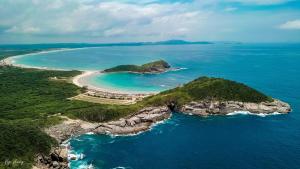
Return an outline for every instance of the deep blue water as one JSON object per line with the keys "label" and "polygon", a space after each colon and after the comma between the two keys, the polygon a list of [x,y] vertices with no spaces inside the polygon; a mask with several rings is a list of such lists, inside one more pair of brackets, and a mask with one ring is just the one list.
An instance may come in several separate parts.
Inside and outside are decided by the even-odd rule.
{"label": "deep blue water", "polygon": [[[131,75],[124,74],[95,77],[94,82],[103,83],[108,86],[120,88],[125,85],[128,90],[137,89],[147,89],[151,88],[161,90],[165,88],[170,88],[193,79],[199,76],[210,76],[221,77],[242,82],[263,92],[273,97],[278,98],[291,104],[293,112],[287,115],[279,115],[263,117],[247,115],[201,118],[201,117],[176,114],[166,122],[155,127],[152,130],[136,136],[118,137],[113,137],[101,135],[83,135],[70,141],[74,152],[87,155],[82,161],[72,161],[72,168],[76,168],[85,163],[93,163],[95,167],[106,169],[121,167],[136,169],[154,169],[158,168],[169,169],[273,169],[300,169],[300,163],[300,44],[248,44],[216,45],[200,45],[112,47],[85,49],[33,56],[21,58],[18,62],[25,64],[49,67],[94,70],[102,69],[120,64],[139,64],[164,57],[174,67],[188,68],[180,71],[151,76]],[[140,83],[134,79],[140,79]]]}

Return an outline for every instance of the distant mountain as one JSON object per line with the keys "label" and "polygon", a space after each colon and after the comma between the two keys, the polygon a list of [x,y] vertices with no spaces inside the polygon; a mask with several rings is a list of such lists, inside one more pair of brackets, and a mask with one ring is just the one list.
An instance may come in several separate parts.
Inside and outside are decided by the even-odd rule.
{"label": "distant mountain", "polygon": [[211,42],[201,41],[193,42],[181,40],[167,40],[167,41],[147,42],[132,42],[112,43],[64,43],[59,43],[39,44],[0,44],[0,49],[40,49],[59,48],[75,48],[92,47],[111,46],[134,46],[153,45],[181,45],[200,44],[214,44]]}
{"label": "distant mountain", "polygon": [[212,44],[212,42],[200,41],[193,42],[181,40],[169,40],[165,41],[151,42],[146,42],[143,44],[148,45],[176,45],[191,44]]}

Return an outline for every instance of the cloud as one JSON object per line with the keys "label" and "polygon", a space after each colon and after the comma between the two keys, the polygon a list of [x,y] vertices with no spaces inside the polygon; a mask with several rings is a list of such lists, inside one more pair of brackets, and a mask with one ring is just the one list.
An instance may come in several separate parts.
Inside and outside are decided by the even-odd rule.
{"label": "cloud", "polygon": [[228,0],[226,1],[232,2],[236,2],[248,5],[274,5],[283,4],[289,2],[296,1],[294,0]]}
{"label": "cloud", "polygon": [[22,27],[14,26],[6,30],[5,32],[10,33],[19,33],[28,34],[32,34],[39,33],[40,31],[40,29],[36,27],[29,26],[23,25]]}
{"label": "cloud", "polygon": [[[44,42],[47,38],[54,41],[58,39],[83,42],[108,42],[131,41],[151,41],[180,38],[190,40],[247,40],[261,37],[272,30],[276,24],[300,16],[299,9],[275,12],[264,6],[277,4],[278,5],[290,2],[290,0],[225,0],[221,2],[218,0],[193,0],[188,1],[180,0],[143,0],[139,1],[127,0],[30,0],[0,0],[0,42],[7,40],[11,37],[18,39],[26,38],[31,40],[34,39],[40,39]],[[258,5],[261,11],[254,10],[252,5]],[[257,32],[250,36],[246,32],[256,30]],[[282,26],[283,29],[290,26]],[[288,35],[294,38],[297,36]]]}
{"label": "cloud", "polygon": [[[160,4],[154,3],[146,4],[140,4],[106,1],[102,2],[89,0],[81,0],[73,1],[69,0],[65,1],[57,0],[35,0],[22,3],[18,1],[19,3],[8,2],[4,5],[14,7],[20,7],[20,11],[9,18],[3,17],[1,19],[0,26],[5,27],[10,27],[4,32],[8,33],[21,34],[52,35],[75,34],[81,34],[85,36],[95,36],[104,37],[119,36],[123,34],[123,36],[143,36],[147,30],[147,34],[156,34],[160,36],[164,36],[180,34],[181,36],[188,32],[198,21],[203,16],[198,16],[199,12],[189,10],[187,6],[179,3],[167,4]],[[13,11],[0,12],[1,16],[6,16]],[[28,2],[28,8],[22,8],[22,6],[26,6]]]}
{"label": "cloud", "polygon": [[227,12],[232,12],[237,10],[239,8],[233,7],[228,7],[223,10]]}
{"label": "cloud", "polygon": [[300,19],[296,20],[290,21],[288,21],[284,23],[279,26],[280,29],[297,30],[300,30]]}

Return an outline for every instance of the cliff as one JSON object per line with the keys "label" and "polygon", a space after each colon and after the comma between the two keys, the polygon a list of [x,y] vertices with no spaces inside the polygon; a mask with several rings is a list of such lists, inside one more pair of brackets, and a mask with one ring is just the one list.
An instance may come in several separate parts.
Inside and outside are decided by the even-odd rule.
{"label": "cliff", "polygon": [[182,106],[179,110],[180,112],[197,115],[201,116],[218,115],[224,115],[233,114],[236,112],[241,112],[239,111],[247,112],[264,116],[269,114],[278,113],[285,114],[290,112],[291,110],[290,106],[286,103],[283,102],[279,100],[275,100],[271,102],[251,103],[246,102],[230,101],[211,101],[207,100],[195,102],[191,102]]}

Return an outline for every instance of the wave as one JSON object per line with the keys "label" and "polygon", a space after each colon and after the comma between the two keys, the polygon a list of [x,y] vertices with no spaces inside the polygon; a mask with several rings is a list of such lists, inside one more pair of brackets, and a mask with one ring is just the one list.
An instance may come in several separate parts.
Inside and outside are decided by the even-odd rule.
{"label": "wave", "polygon": [[271,113],[252,113],[248,111],[234,111],[234,112],[226,114],[227,116],[240,115],[253,115],[257,116],[264,117],[272,115],[281,115],[282,113],[275,112]]}
{"label": "wave", "polygon": [[[84,163],[79,163],[78,166],[75,166],[76,169],[95,169],[95,167],[91,164],[86,163],[88,162],[82,162]],[[72,169],[74,167],[73,165]]]}
{"label": "wave", "polygon": [[84,134],[88,135],[94,135],[96,133],[92,132],[89,132]]}
{"label": "wave", "polygon": [[185,70],[189,68],[183,68],[185,67],[181,68],[180,67],[178,68],[172,68],[168,71],[173,71],[171,72],[176,71]]}
{"label": "wave", "polygon": [[118,166],[119,167],[110,168],[113,169],[128,169],[132,167],[128,167]]}
{"label": "wave", "polygon": [[68,159],[69,161],[74,160],[74,161],[81,160],[85,158],[85,155],[82,153],[69,153],[68,155]]}

